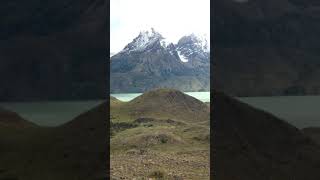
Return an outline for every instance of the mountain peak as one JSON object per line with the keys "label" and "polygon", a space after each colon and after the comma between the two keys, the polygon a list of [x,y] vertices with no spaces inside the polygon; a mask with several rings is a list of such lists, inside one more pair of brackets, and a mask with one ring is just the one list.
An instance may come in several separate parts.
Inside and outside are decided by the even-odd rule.
{"label": "mountain peak", "polygon": [[150,32],[149,30],[140,31],[140,33],[138,37],[155,38],[163,38],[161,34],[159,32],[155,31],[154,27],[153,29],[152,27]]}
{"label": "mountain peak", "polygon": [[208,39],[206,34],[197,34],[193,33],[187,36],[182,37],[178,42],[178,46],[188,46],[193,48],[194,49],[202,50],[204,52],[209,52],[210,50],[209,44],[207,39]]}
{"label": "mountain peak", "polygon": [[184,36],[179,40],[177,46],[176,44],[178,54],[182,62],[189,62],[189,59],[193,59],[196,57],[200,58],[201,59],[209,59],[209,55],[210,49],[209,44],[207,40],[207,36],[205,35],[197,35],[193,33],[192,34],[185,36]]}
{"label": "mountain peak", "polygon": [[134,38],[132,42],[127,45],[121,52],[141,51],[142,51],[146,49],[146,48],[155,43],[164,39],[162,35],[153,28],[151,28],[151,31],[147,30],[144,31],[140,31],[139,35],[135,38]]}
{"label": "mountain peak", "polygon": [[[144,92],[155,88],[164,87],[170,87],[184,91],[200,91],[209,90],[210,85],[209,81],[210,65],[209,54],[196,46],[194,42],[202,42],[200,38],[193,34],[190,38],[192,43],[181,44],[182,40],[180,40],[181,47],[176,44],[167,41],[158,32],[153,29],[150,31],[141,31],[134,40],[130,43],[119,53],[111,57],[110,61],[112,81],[110,85],[111,92]],[[188,78],[192,76],[195,78]],[[128,84],[130,85],[128,89]]]}

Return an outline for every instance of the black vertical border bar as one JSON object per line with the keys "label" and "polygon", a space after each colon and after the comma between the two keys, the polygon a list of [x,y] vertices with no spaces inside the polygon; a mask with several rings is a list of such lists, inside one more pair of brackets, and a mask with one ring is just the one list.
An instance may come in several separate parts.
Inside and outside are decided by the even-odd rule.
{"label": "black vertical border bar", "polygon": [[106,71],[106,88],[105,92],[107,93],[107,104],[106,111],[107,117],[106,122],[106,137],[107,139],[106,144],[107,142],[106,149],[106,165],[107,163],[106,170],[107,180],[111,179],[110,178],[110,118],[110,100],[109,96],[110,92],[110,0],[105,0],[106,4],[106,37],[105,41],[106,43],[106,67],[105,65]]}
{"label": "black vertical border bar", "polygon": [[213,78],[214,70],[214,60],[213,56],[214,52],[214,35],[215,37],[214,30],[214,5],[214,0],[210,0],[210,179],[214,179],[214,158],[215,154],[214,147],[214,124],[213,113],[214,89],[214,76]]}

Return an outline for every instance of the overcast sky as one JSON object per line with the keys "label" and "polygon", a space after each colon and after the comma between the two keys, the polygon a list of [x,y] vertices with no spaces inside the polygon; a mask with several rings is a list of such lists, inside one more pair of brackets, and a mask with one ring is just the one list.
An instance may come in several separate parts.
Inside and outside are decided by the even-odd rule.
{"label": "overcast sky", "polygon": [[193,33],[200,34],[206,34],[209,38],[210,34],[210,0],[111,0],[110,3],[110,29],[110,52],[115,53],[120,51],[139,34],[140,31],[147,30],[152,27],[159,32],[169,41],[175,43],[183,36]]}

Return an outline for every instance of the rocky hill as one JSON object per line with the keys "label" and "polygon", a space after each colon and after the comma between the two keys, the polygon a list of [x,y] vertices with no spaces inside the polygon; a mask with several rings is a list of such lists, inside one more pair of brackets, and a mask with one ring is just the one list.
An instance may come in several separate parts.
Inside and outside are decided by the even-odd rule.
{"label": "rocky hill", "polygon": [[149,91],[138,97],[128,102],[121,104],[121,107],[117,107],[117,109],[121,109],[126,115],[130,116],[134,119],[142,117],[154,117],[166,119],[167,118],[197,123],[195,122],[207,121],[210,117],[210,110],[208,106],[204,103],[198,100],[179,91],[171,89],[158,89]]}
{"label": "rocky hill", "polygon": [[161,179],[209,179],[209,147],[210,141],[209,132],[209,122],[210,114],[209,107],[204,103],[179,91],[171,89],[159,89],[146,92],[140,96],[128,102],[120,102],[113,97],[110,106],[111,132],[111,177],[115,179],[131,179],[135,178],[140,179],[152,178]]}
{"label": "rocky hill", "polygon": [[214,139],[211,147],[214,149],[213,160],[213,169],[214,179],[223,179],[245,180],[258,179],[265,180],[269,179],[278,180],[289,180],[293,179],[302,180],[304,179],[315,180],[320,178],[319,166],[320,158],[320,146],[298,129],[281,120],[270,114],[254,108],[246,104],[240,102],[219,92],[215,92],[212,116],[213,129],[211,131]]}
{"label": "rocky hill", "polygon": [[6,113],[0,112],[0,147],[0,179],[10,179],[41,180],[46,179],[51,180],[62,179],[60,180],[99,179],[106,179],[108,174],[107,161],[108,150],[107,145],[107,128],[109,128],[107,123],[106,102],[84,113],[62,126],[51,128],[35,126],[12,126],[12,123],[17,124],[20,119],[16,120],[10,117],[18,117],[13,113]]}

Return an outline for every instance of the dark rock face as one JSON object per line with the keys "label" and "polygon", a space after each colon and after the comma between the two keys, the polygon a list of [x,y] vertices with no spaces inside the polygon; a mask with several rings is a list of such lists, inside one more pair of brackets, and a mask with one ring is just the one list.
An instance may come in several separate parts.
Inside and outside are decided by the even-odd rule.
{"label": "dark rock face", "polygon": [[[111,58],[111,67],[110,88],[112,93],[121,92],[142,92],[156,88],[163,87],[172,88],[184,91],[190,91],[209,90],[210,85],[209,84],[209,52],[204,52],[202,47],[195,46],[195,43],[200,43],[198,38],[194,36],[193,41],[185,42],[182,39],[178,45],[164,43],[161,33],[160,35],[153,28],[151,32],[142,32],[120,52]],[[192,38],[189,35],[183,38],[185,39]],[[196,50],[196,53],[191,52]],[[187,59],[187,62],[182,61]],[[182,55],[184,59],[182,60]]]}
{"label": "dark rock face", "polygon": [[214,77],[214,87],[227,93],[239,96],[285,95],[320,94],[319,73],[319,43],[320,39],[318,35],[320,31],[320,26],[318,22],[320,17],[319,3],[314,1],[301,1],[291,0],[269,1],[247,1],[243,2],[219,0],[215,2],[215,11],[213,14],[213,20],[215,29],[214,34]]}
{"label": "dark rock face", "polygon": [[320,158],[320,146],[313,141],[296,128],[277,118],[272,115],[256,109],[218,92],[214,92],[213,110],[212,115],[213,131],[213,141],[212,148],[214,149],[213,162],[214,179],[224,179],[245,180],[258,179],[265,180],[269,179],[278,180],[289,180],[293,178],[299,180],[308,179],[315,180],[320,178],[319,166]]}
{"label": "dark rock face", "polygon": [[32,0],[27,3],[15,1],[4,1],[0,2],[0,6],[2,10],[1,21],[2,25],[0,39],[0,79],[1,83],[0,100],[36,100],[59,99],[76,99],[99,98],[105,97],[106,84],[105,80],[106,70],[106,44],[106,18],[105,13],[106,4],[104,0],[83,0],[75,2],[71,0],[45,1]]}

